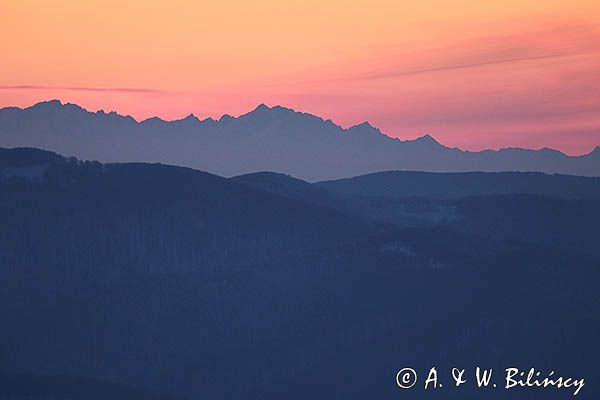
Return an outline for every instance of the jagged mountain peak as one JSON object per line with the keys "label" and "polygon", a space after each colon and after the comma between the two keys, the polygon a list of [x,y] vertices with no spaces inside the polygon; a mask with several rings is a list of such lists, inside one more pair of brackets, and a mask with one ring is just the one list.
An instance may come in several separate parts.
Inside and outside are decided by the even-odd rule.
{"label": "jagged mountain peak", "polygon": [[47,108],[51,107],[55,108],[64,106],[63,105],[63,104],[60,100],[56,99],[53,99],[45,101],[41,101],[29,107],[28,108],[28,109],[32,109]]}
{"label": "jagged mountain peak", "polygon": [[376,128],[367,121],[365,121],[363,122],[358,124],[350,127],[349,130],[356,129],[366,129],[379,130]]}
{"label": "jagged mountain peak", "polygon": [[[155,117],[138,123],[118,114],[90,112],[76,105],[64,104],[58,100],[39,103],[25,110],[20,108],[3,108],[0,117],[0,147],[40,147],[89,159],[116,161],[134,161],[163,162],[200,169],[228,176],[263,170],[284,172],[306,180],[319,180],[339,178],[379,171],[396,169],[430,171],[539,171],[549,173],[600,176],[600,148],[596,149],[586,157],[572,157],[553,150],[510,149],[479,151],[462,151],[444,146],[428,134],[412,140],[400,140],[386,135],[367,121],[346,129],[314,115],[279,106],[270,106],[262,103],[248,113],[235,117],[225,114],[216,121],[208,119],[201,121],[193,114],[176,121],[164,121]],[[186,136],[180,136],[180,131],[185,131]]]}
{"label": "jagged mountain peak", "polygon": [[240,115],[239,119],[240,118],[257,115],[263,115],[267,114],[272,115],[295,114],[300,114],[292,109],[277,105],[270,107],[264,103],[260,103],[258,106],[251,111],[247,113]]}
{"label": "jagged mountain peak", "polygon": [[159,117],[155,116],[154,116],[141,121],[141,123],[150,124],[161,124],[166,123],[166,121]]}
{"label": "jagged mountain peak", "polygon": [[441,146],[441,145],[434,137],[429,134],[425,134],[413,140],[413,142],[421,143],[425,143],[437,145]]}
{"label": "jagged mountain peak", "polygon": [[235,119],[234,117],[229,114],[223,114],[218,120],[218,122],[228,122]]}
{"label": "jagged mountain peak", "polygon": [[382,132],[367,121],[362,122],[362,123],[352,126],[345,131],[354,135],[358,134],[360,136],[368,136],[366,137],[375,136],[383,136]]}
{"label": "jagged mountain peak", "polygon": [[253,111],[253,112],[262,111],[270,110],[271,108],[264,103],[260,103]]}
{"label": "jagged mountain peak", "polygon": [[191,113],[181,120],[188,121],[199,121],[199,119],[195,114]]}
{"label": "jagged mountain peak", "polygon": [[66,104],[63,104],[60,100],[54,99],[53,100],[43,101],[37,103],[31,106],[23,109],[26,111],[33,112],[56,112],[64,108]]}
{"label": "jagged mountain peak", "polygon": [[301,112],[278,105],[270,107],[262,103],[251,111],[236,118],[225,118],[228,119],[233,119],[248,124],[252,124],[254,127],[259,128],[264,127],[273,123],[284,121],[287,123],[304,123],[307,121],[319,122],[323,123],[324,121],[320,118],[311,114]]}

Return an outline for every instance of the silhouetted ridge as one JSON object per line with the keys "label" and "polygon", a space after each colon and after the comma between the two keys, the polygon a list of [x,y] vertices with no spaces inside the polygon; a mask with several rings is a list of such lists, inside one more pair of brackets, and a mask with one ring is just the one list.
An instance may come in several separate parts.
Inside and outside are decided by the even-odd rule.
{"label": "silhouetted ridge", "polygon": [[319,182],[315,184],[331,191],[348,194],[366,196],[378,196],[398,198],[418,196],[423,197],[446,198],[454,198],[478,195],[507,194],[533,194],[555,196],[567,198],[579,198],[600,199],[600,178],[563,175],[551,175],[530,172],[524,173],[514,172],[492,173],[475,172],[465,173],[438,173],[399,171],[387,171],[343,179]]}
{"label": "silhouetted ridge", "polygon": [[281,172],[310,181],[341,178],[388,170],[408,170],[436,172],[503,171],[534,171],[575,175],[600,176],[600,162],[595,151],[586,156],[572,157],[551,149],[532,150],[512,148],[474,152],[445,147],[428,134],[414,140],[401,140],[389,137],[366,121],[346,129],[328,120],[280,106],[269,107],[263,103],[250,112],[234,117],[225,114],[217,120],[208,118],[201,121],[192,114],[183,119],[169,122],[153,118],[137,123],[133,118],[110,112],[89,112],[76,105],[61,103],[57,100],[39,103],[26,109],[6,108],[0,110],[0,147],[38,147],[87,159],[96,159],[104,162],[125,161],[159,162],[196,168],[225,176],[231,176],[266,170]]}
{"label": "silhouetted ridge", "polygon": [[333,209],[348,211],[343,204],[344,200],[335,194],[302,180],[283,174],[271,172],[258,172],[237,176],[229,179],[235,182],[244,185],[262,190],[276,195],[299,200],[308,203],[327,207]]}
{"label": "silhouetted ridge", "polygon": [[20,167],[43,164],[56,162],[64,160],[63,157],[53,152],[31,148],[18,148],[10,149],[0,148],[0,168],[9,168]]}

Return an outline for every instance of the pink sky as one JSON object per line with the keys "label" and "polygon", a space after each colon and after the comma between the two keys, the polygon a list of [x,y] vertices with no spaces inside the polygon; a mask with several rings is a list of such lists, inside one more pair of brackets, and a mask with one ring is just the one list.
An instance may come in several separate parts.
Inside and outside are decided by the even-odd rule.
{"label": "pink sky", "polygon": [[569,1],[486,1],[458,0],[450,5],[442,0],[409,1],[305,2],[260,0],[255,3],[229,1],[210,4],[179,0],[165,1],[87,2],[65,1],[48,2],[10,0],[3,7],[0,27],[4,56],[0,68],[0,106],[28,106],[41,100],[54,99],[76,103],[90,110],[112,110],[142,119],[152,116],[174,119],[193,113],[200,117],[245,113],[260,103],[282,105],[328,118],[346,127],[367,120],[390,136],[408,139],[429,133],[444,144],[471,150],[515,146],[532,148],[553,147],[571,154],[585,154],[600,144],[600,7],[596,1],[579,0]]}

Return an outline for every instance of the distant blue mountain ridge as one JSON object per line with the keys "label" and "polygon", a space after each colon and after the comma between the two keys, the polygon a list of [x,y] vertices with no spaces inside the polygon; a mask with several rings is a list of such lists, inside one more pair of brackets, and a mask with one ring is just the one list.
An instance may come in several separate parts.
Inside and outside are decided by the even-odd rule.
{"label": "distant blue mountain ridge", "polygon": [[157,162],[195,168],[227,177],[261,171],[274,171],[291,175],[309,181],[330,180],[389,170],[401,170],[439,172],[470,172],[531,171],[586,176],[600,176],[600,146],[583,156],[569,156],[559,151],[545,148],[538,150],[511,148],[473,152],[444,146],[428,135],[412,140],[402,140],[388,136],[367,122],[345,129],[328,120],[280,106],[269,107],[262,104],[252,111],[235,118],[226,114],[217,120],[210,118],[201,120],[192,114],[180,120],[168,121],[155,117],[140,121],[112,112],[90,112],[75,104],[64,104],[57,100],[39,103],[24,109],[13,107],[0,109],[0,148],[31,147],[41,148],[80,158],[105,162],[128,161]]}

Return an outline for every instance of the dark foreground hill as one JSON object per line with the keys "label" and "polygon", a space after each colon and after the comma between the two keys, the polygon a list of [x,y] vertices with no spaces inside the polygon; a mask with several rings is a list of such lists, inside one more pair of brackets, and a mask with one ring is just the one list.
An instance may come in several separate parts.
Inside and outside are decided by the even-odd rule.
{"label": "dark foreground hill", "polygon": [[[490,224],[472,225],[435,221],[409,226],[400,219],[385,221],[357,211],[351,198],[340,210],[323,189],[298,181],[269,176],[270,189],[247,178],[229,180],[197,171],[154,164],[115,164],[85,163],[34,150],[19,150],[19,154],[0,152],[0,273],[0,379],[12,379],[11,386],[0,386],[0,399],[21,379],[41,399],[85,399],[103,389],[117,397],[129,391],[133,398],[288,399],[362,399],[481,398],[481,390],[452,388],[450,368],[484,366],[500,371],[511,365],[594,379],[600,330],[598,257],[584,248],[531,239],[535,232],[521,239],[489,229]],[[461,199],[459,214],[489,214],[492,218],[518,220],[522,211],[546,199],[563,213],[560,218],[574,217],[583,209],[563,199],[515,195],[500,214],[473,197]],[[394,384],[397,370],[410,365],[422,374],[435,364],[445,385],[438,392],[402,391]],[[486,399],[559,399],[572,396],[572,391],[528,389],[510,391],[486,389]],[[577,397],[596,398],[599,390],[590,383]],[[580,219],[563,228],[576,236]],[[417,216],[425,209],[414,203],[410,211]],[[80,392],[86,381],[91,395]],[[32,397],[21,390],[20,398]]]}

